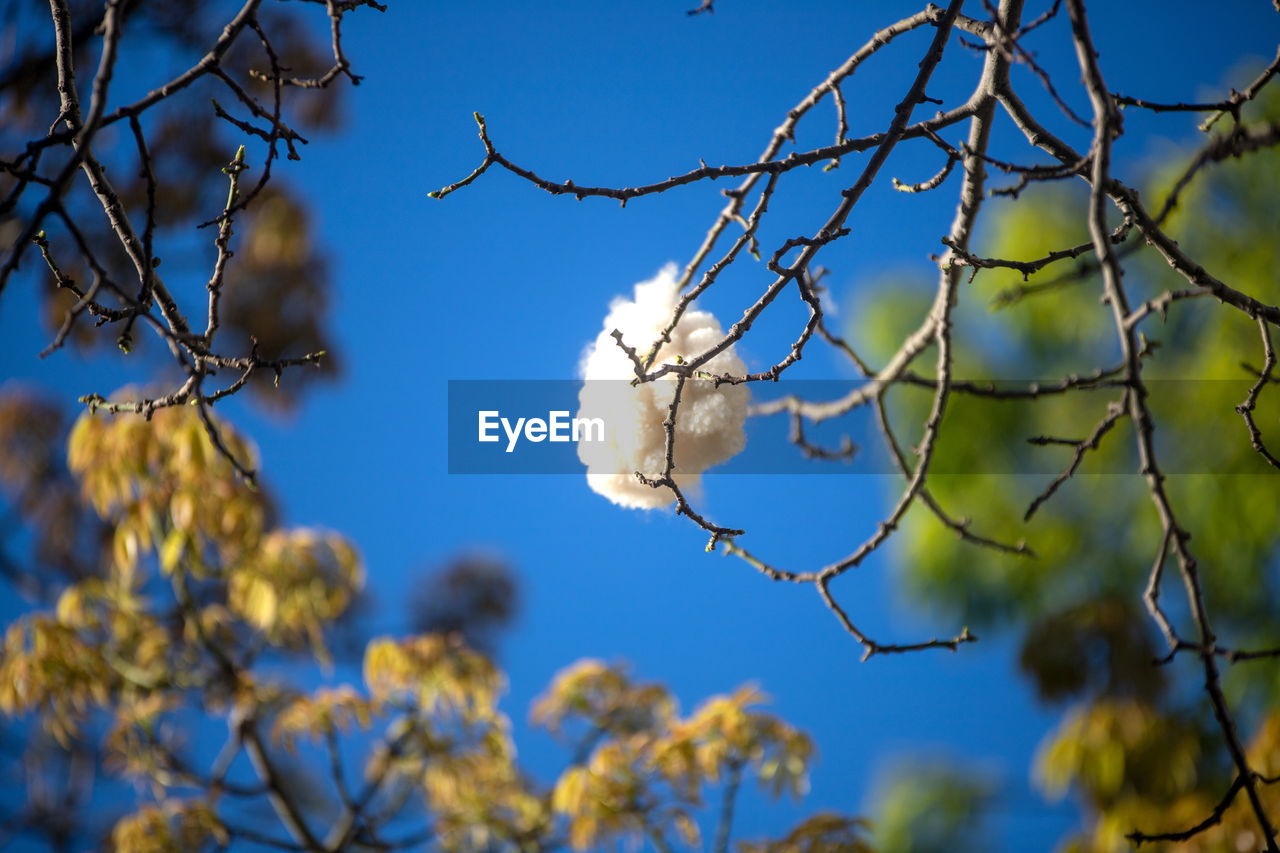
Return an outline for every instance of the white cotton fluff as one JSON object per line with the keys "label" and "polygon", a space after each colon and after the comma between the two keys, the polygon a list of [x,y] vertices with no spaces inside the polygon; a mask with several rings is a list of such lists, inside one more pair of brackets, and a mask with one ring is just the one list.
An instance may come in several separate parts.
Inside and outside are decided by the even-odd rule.
{"label": "white cotton fluff", "polygon": [[[584,353],[581,369],[584,385],[580,391],[577,418],[602,418],[605,426],[604,441],[578,440],[578,458],[587,466],[587,482],[592,489],[620,506],[649,509],[670,505],[676,497],[668,487],[654,488],[637,480],[636,470],[653,479],[662,476],[666,458],[666,433],[664,425],[675,390],[675,375],[669,374],[656,381],[633,386],[634,364],[611,335],[615,328],[622,333],[624,342],[644,358],[671,318],[680,296],[675,264],[668,264],[652,279],[635,285],[634,301],[619,296],[611,304],[600,334]],[[703,471],[738,454],[745,446],[744,426],[749,398],[747,386],[723,384],[717,389],[711,380],[688,379],[682,390],[676,425],[673,478],[683,492],[697,487]],[[667,343],[660,348],[653,367],[701,355],[725,337],[720,325],[712,313],[687,308]],[[731,346],[699,368],[715,375],[744,375],[744,365]]]}

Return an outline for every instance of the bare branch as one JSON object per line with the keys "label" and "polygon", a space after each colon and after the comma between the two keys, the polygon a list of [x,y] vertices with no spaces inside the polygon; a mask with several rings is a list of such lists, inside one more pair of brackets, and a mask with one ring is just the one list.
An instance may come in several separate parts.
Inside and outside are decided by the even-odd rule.
{"label": "bare branch", "polygon": [[[1123,354],[1127,363],[1126,376],[1131,388],[1126,398],[1138,441],[1141,468],[1163,527],[1173,547],[1188,594],[1189,605],[1199,634],[1206,690],[1230,755],[1243,784],[1269,852],[1280,853],[1272,827],[1257,793],[1254,776],[1221,689],[1213,646],[1216,641],[1208,618],[1196,561],[1187,545],[1188,535],[1178,524],[1163,484],[1164,478],[1157,465],[1152,436],[1155,428],[1146,404],[1146,389],[1141,378],[1141,365],[1133,330],[1125,322],[1129,313],[1128,302],[1121,283],[1122,273],[1105,225],[1105,197],[1112,181],[1110,171],[1111,142],[1119,127],[1119,115],[1103,81],[1089,29],[1082,0],[1067,0],[1077,54],[1093,107],[1095,132],[1092,159],[1089,228],[1102,268],[1105,291],[1111,305]],[[1153,235],[1140,215],[1138,225],[1150,239]]]}
{"label": "bare branch", "polygon": [[1275,468],[1280,468],[1280,463],[1268,450],[1263,443],[1261,433],[1253,417],[1253,413],[1262,388],[1270,381],[1272,371],[1276,364],[1276,355],[1269,326],[1261,317],[1256,321],[1260,331],[1264,354],[1264,365],[1255,382],[1249,390],[1244,401],[1235,410],[1242,416],[1248,430],[1252,448],[1261,455],[1268,464]]}
{"label": "bare branch", "polygon": [[1125,413],[1124,400],[1109,402],[1106,414],[1088,438],[1076,441],[1051,438],[1042,436],[1029,438],[1028,443],[1040,445],[1053,444],[1064,444],[1074,447],[1075,451],[1070,465],[1054,479],[1030,504],[1024,515],[1024,521],[1029,521],[1039,507],[1045,503],[1058,489],[1064,483],[1074,475],[1087,451],[1096,450],[1101,439]]}

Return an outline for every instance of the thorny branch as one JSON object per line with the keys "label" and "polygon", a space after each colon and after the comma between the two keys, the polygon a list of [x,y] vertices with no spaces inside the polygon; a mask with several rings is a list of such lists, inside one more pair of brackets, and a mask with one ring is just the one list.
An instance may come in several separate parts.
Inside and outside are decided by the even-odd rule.
{"label": "thorny branch", "polygon": [[[284,119],[283,87],[325,87],[341,74],[358,83],[341,46],[341,18],[362,5],[385,11],[385,7],[371,0],[323,3],[331,28],[332,69],[314,81],[285,76],[266,24],[258,17],[263,0],[247,0],[223,28],[209,50],[187,70],[132,103],[107,111],[108,98],[128,26],[125,0],[109,0],[97,31],[74,28],[68,0],[50,0],[59,109],[52,127],[12,159],[0,159],[0,172],[14,181],[0,205],[0,215],[16,212],[22,231],[0,262],[0,295],[32,245],[38,247],[55,285],[76,297],[44,355],[62,347],[85,315],[94,317],[98,326],[117,326],[116,342],[127,355],[133,348],[133,328],[140,320],[161,339],[185,380],[170,392],[133,400],[108,402],[98,393],[80,398],[93,410],[132,411],[148,417],[159,408],[187,404],[198,405],[212,443],[251,484],[255,475],[248,462],[233,457],[207,412],[209,405],[238,391],[256,371],[279,372],[300,365],[319,365],[323,351],[290,358],[264,359],[255,346],[246,355],[218,352],[219,306],[233,269],[232,224],[235,214],[246,209],[270,179],[271,166],[283,144],[290,159],[299,159],[297,145],[306,142]],[[207,323],[203,334],[193,333],[188,312],[157,271],[156,233],[159,184],[142,116],[203,79],[219,82],[250,115],[249,122],[233,117],[214,100],[213,113],[265,144],[266,154],[259,181],[245,193],[240,188],[240,175],[251,168],[242,145],[225,171],[230,180],[228,199],[219,215],[205,224],[217,224],[216,257],[207,285]],[[116,157],[114,150],[101,155],[95,145],[101,130],[121,121],[127,121],[145,191],[145,210],[140,228],[103,164],[103,156]],[[78,171],[106,219],[111,233],[133,268],[133,286],[112,276],[82,232],[68,206]],[[235,80],[226,64],[228,54],[246,33],[256,37],[271,68],[251,75],[272,86],[273,104],[265,108]],[[86,111],[77,87],[77,39],[100,35],[101,48]],[[218,390],[206,385],[221,366],[240,371],[239,378]],[[86,264],[94,274],[87,288],[70,277],[70,259]],[[54,237],[47,222],[57,220],[72,239],[69,246]]]}
{"label": "thorny branch", "polygon": [[1220,823],[1224,815],[1243,786],[1243,778],[1237,776],[1221,800],[1217,803],[1208,817],[1186,830],[1160,833],[1146,833],[1135,829],[1125,836],[1136,845],[1159,841],[1185,841]]}
{"label": "thorny branch", "polygon": [[1273,829],[1258,794],[1254,776],[1221,689],[1216,659],[1215,637],[1209,622],[1197,563],[1188,546],[1189,534],[1179,525],[1164,485],[1164,477],[1158,466],[1153,440],[1154,424],[1146,402],[1147,390],[1141,376],[1141,361],[1134,329],[1127,323],[1128,299],[1121,281],[1121,267],[1106,229],[1106,193],[1110,182],[1111,144],[1119,129],[1119,113],[1104,83],[1088,25],[1083,0],[1067,0],[1076,50],[1094,112],[1094,130],[1089,221],[1089,228],[1102,268],[1104,286],[1113,314],[1126,363],[1128,413],[1134,424],[1140,457],[1140,471],[1145,477],[1169,544],[1173,547],[1188,595],[1188,601],[1199,636],[1200,652],[1205,674],[1205,687],[1231,757],[1260,828],[1268,851],[1280,853]]}
{"label": "thorny branch", "polygon": [[1264,355],[1264,364],[1255,382],[1251,387],[1244,401],[1235,409],[1243,418],[1249,433],[1252,448],[1260,454],[1272,467],[1280,468],[1280,463],[1263,444],[1261,432],[1254,419],[1253,412],[1262,389],[1271,379],[1271,374],[1276,364],[1276,355],[1272,340],[1270,326],[1260,317],[1257,322],[1260,331]]}
{"label": "thorny branch", "polygon": [[1101,439],[1126,412],[1121,401],[1113,401],[1108,407],[1105,415],[1088,438],[1076,441],[1044,436],[1038,436],[1027,439],[1029,443],[1039,445],[1058,444],[1072,446],[1074,450],[1072,461],[1040,494],[1035,497],[1024,514],[1024,521],[1029,521],[1039,507],[1049,500],[1061,485],[1074,475],[1087,452],[1091,450],[1096,450]]}
{"label": "thorny branch", "polygon": [[[429,195],[443,199],[497,165],[549,194],[616,199],[619,203],[709,181],[740,177],[737,187],[720,191],[727,201],[679,279],[682,296],[663,332],[651,343],[615,339],[634,367],[635,383],[674,379],[677,390],[666,419],[666,468],[660,477],[641,480],[674,493],[678,510],[711,535],[707,551],[719,546],[773,580],[813,585],[843,628],[863,646],[865,658],[882,652],[949,648],[974,639],[966,630],[951,639],[901,645],[883,644],[861,631],[832,594],[830,581],[857,566],[888,539],[917,500],[970,545],[1032,556],[1024,541],[1011,545],[972,533],[967,520],[948,516],[927,486],[930,465],[951,393],[997,400],[1031,400],[1105,387],[1121,391],[1085,439],[1031,438],[1032,444],[1070,446],[1074,454],[1068,466],[1029,504],[1027,520],[1081,469],[1088,452],[1125,417],[1132,423],[1143,475],[1162,526],[1161,542],[1142,599],[1173,654],[1194,650],[1202,660],[1206,694],[1236,771],[1236,781],[1210,816],[1187,831],[1164,834],[1132,833],[1133,841],[1188,839],[1215,824],[1242,790],[1271,851],[1277,850],[1273,828],[1258,798],[1255,781],[1220,684],[1217,658],[1232,662],[1276,657],[1280,650],[1236,651],[1217,644],[1205,605],[1199,566],[1188,545],[1190,533],[1179,524],[1157,460],[1142,364],[1154,348],[1138,328],[1154,312],[1165,318],[1173,305],[1209,296],[1249,317],[1260,330],[1264,363],[1238,412],[1245,421],[1251,445],[1269,466],[1280,467],[1265,445],[1252,413],[1276,366],[1270,326],[1280,324],[1280,311],[1210,273],[1163,229],[1185,190],[1206,167],[1280,144],[1280,127],[1272,123],[1244,125],[1241,112],[1280,71],[1280,53],[1245,90],[1215,102],[1164,104],[1108,91],[1103,80],[1081,0],[1067,0],[1070,34],[1083,76],[1082,91],[1062,93],[1021,40],[1057,16],[1064,2],[1056,0],[1034,20],[1022,26],[1022,0],[1005,0],[982,21],[960,14],[960,3],[928,7],[881,30],[788,112],[755,162],[710,166],[705,161],[683,174],[628,187],[605,187],[548,179],[501,154],[480,114],[476,115],[485,157],[472,174]],[[850,555],[815,570],[799,571],[775,566],[742,546],[743,532],[720,527],[695,514],[675,484],[673,459],[679,392],[687,378],[702,378],[701,365],[742,339],[779,295],[794,284],[809,313],[791,346],[768,371],[714,378],[717,383],[778,381],[816,336],[847,356],[866,380],[836,400],[806,400],[790,394],[752,407],[753,416],[784,414],[791,420],[791,442],[807,457],[842,462],[855,450],[851,442],[834,451],[811,443],[804,427],[874,406],[887,447],[906,482],[892,510]],[[924,320],[877,369],[827,328],[812,263],[821,249],[848,238],[847,215],[899,141],[919,138],[931,140],[947,156],[935,175],[912,185],[893,178],[895,188],[912,193],[936,191],[959,165],[963,178],[955,221],[945,237],[934,301]],[[1021,273],[1024,282],[1049,267],[1073,259],[1077,268],[1048,282],[1036,281],[997,297],[997,305],[1100,274],[1121,354],[1120,364],[1050,382],[1011,388],[954,377],[952,317],[963,270],[1006,269]],[[759,231],[772,195],[796,168],[824,163],[829,171],[871,151],[857,182],[840,191],[840,202],[820,230],[782,241],[764,266],[772,277],[721,340],[699,355],[659,365],[656,357],[683,315],[746,249],[759,258]],[[1016,199],[1026,187],[1050,181],[1082,180],[1089,185],[1088,240],[1029,260],[983,257],[969,246],[989,166],[1016,177],[1014,185],[989,191]],[[1125,106],[1159,112],[1210,112],[1205,131],[1226,114],[1234,121],[1193,155],[1153,216],[1113,169],[1112,144],[1123,132],[1120,109]],[[934,41],[921,59],[919,74],[885,131],[849,138],[850,77],[863,62],[902,35],[925,26],[935,27]],[[930,101],[924,89],[948,42],[956,38],[982,52],[985,64],[968,100],[913,123],[913,106]],[[1043,127],[1014,90],[1009,66],[1027,65],[1054,104],[1072,121],[1092,130],[1091,147],[1080,153]],[[1149,246],[1188,282],[1133,305],[1122,283],[1122,259]],[[903,385],[932,389],[934,400],[909,457],[888,420],[886,394]],[[986,149],[997,107],[1011,119],[1033,148],[1050,154],[1052,164],[1022,165],[992,157]],[[1158,602],[1164,566],[1171,555],[1179,567],[1198,640],[1182,640]],[[795,142],[797,125],[829,93],[836,107],[835,143],[781,155],[783,144]],[[939,133],[967,119],[969,139],[957,146]],[[725,232],[735,224],[742,229],[722,257],[709,263]],[[1087,120],[1072,111],[1067,96],[1087,96],[1094,115]],[[913,366],[930,346],[938,359],[930,377]],[[1106,223],[1110,205],[1119,210],[1119,225]],[[706,1],[690,14],[713,10]]]}

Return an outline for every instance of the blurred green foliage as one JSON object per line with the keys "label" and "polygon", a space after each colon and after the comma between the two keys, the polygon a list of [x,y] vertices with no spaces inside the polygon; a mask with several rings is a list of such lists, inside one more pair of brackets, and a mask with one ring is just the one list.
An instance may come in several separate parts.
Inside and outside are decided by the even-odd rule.
{"label": "blurred green foliage", "polygon": [[[1086,440],[1124,389],[1102,386],[1032,399],[999,400],[952,392],[927,485],[948,512],[973,518],[974,530],[1004,542],[1027,541],[1038,553],[1035,559],[957,544],[956,535],[919,507],[908,516],[895,554],[908,599],[940,617],[1021,641],[1020,668],[1041,701],[1062,708],[1062,722],[1045,737],[1032,774],[1047,796],[1071,795],[1080,807],[1080,829],[1059,848],[1072,851],[1128,851],[1127,833],[1182,830],[1208,818],[1234,779],[1193,653],[1161,665],[1169,649],[1144,608],[1142,594],[1160,543],[1160,522],[1137,466],[1132,425],[1125,416],[1086,454],[1077,474],[1024,520],[1035,499],[1072,460],[1072,447],[1028,443],[1034,436]],[[1258,324],[1210,299],[1188,299],[1145,319],[1143,368],[1166,487],[1200,565],[1209,611],[1220,642],[1235,649],[1279,646],[1275,471],[1253,449],[1237,409],[1264,363]],[[992,380],[1007,390],[1110,370],[1121,363],[1115,328],[1091,254],[1051,265],[1027,279],[1013,270],[981,270],[965,285],[955,316],[955,379]],[[1270,305],[1280,302],[1280,154],[1266,148],[1254,155],[1208,166],[1187,185],[1165,226],[1187,252],[1224,281]],[[1028,261],[1088,241],[1086,186],[1032,184],[1016,201],[991,197],[974,250],[980,256]],[[933,822],[981,804],[962,778],[936,786],[936,768],[897,783],[880,799],[878,836],[887,850],[940,850]],[[1280,665],[1273,659],[1224,664],[1224,687],[1258,771],[1273,765],[1280,717]],[[869,287],[867,311],[858,311],[849,338],[873,360],[883,360],[928,307],[928,284],[888,280]],[[1120,247],[1131,306],[1189,285],[1134,233]],[[1262,840],[1240,795],[1218,825],[1184,843],[1151,844],[1143,850],[1258,850]],[[1156,212],[1206,137],[1164,152],[1147,166],[1143,197]],[[913,441],[931,403],[932,389],[898,386],[888,395],[892,422],[905,443]],[[1194,637],[1176,565],[1168,558],[1160,600],[1183,637]],[[1269,384],[1262,392],[1254,415],[1266,443],[1280,448],[1280,394]],[[1247,107],[1244,122],[1280,116],[1280,97]],[[1261,792],[1272,815],[1280,815],[1280,793],[1265,784]]]}
{"label": "blurred green foliage", "polygon": [[997,790],[995,783],[980,770],[923,758],[901,762],[875,778],[873,811],[875,815],[873,842],[879,853],[967,853],[994,849],[994,842],[982,825],[985,809],[993,803]]}

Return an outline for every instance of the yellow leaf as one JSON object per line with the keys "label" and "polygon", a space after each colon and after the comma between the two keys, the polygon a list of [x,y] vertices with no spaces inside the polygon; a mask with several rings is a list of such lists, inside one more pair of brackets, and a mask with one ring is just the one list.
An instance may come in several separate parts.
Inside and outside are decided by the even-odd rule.
{"label": "yellow leaf", "polygon": [[167,575],[172,574],[183,558],[189,539],[187,534],[181,530],[175,528],[168,533],[160,550],[160,563],[162,571]]}
{"label": "yellow leaf", "polygon": [[244,612],[250,623],[263,630],[269,629],[275,624],[278,613],[278,597],[273,587],[268,582],[255,577],[250,583],[246,598]]}
{"label": "yellow leaf", "polygon": [[79,585],[72,585],[65,590],[59,598],[56,608],[56,613],[58,621],[64,624],[74,626],[79,624],[83,616],[83,591]]}
{"label": "yellow leaf", "polygon": [[700,846],[700,829],[687,813],[681,811],[676,814],[674,818],[674,825],[677,832],[686,845],[690,847],[696,847]]}
{"label": "yellow leaf", "polygon": [[139,548],[138,536],[130,529],[123,525],[116,529],[113,538],[113,559],[116,565],[125,570],[131,569],[136,566]]}
{"label": "yellow leaf", "polygon": [[574,766],[567,769],[555,786],[552,801],[552,807],[555,811],[565,814],[573,815],[580,811],[583,795],[589,772],[581,766]]}
{"label": "yellow leaf", "polygon": [[175,494],[170,503],[170,514],[175,528],[187,532],[192,532],[195,516],[196,504],[194,496],[189,491],[180,491]]}

